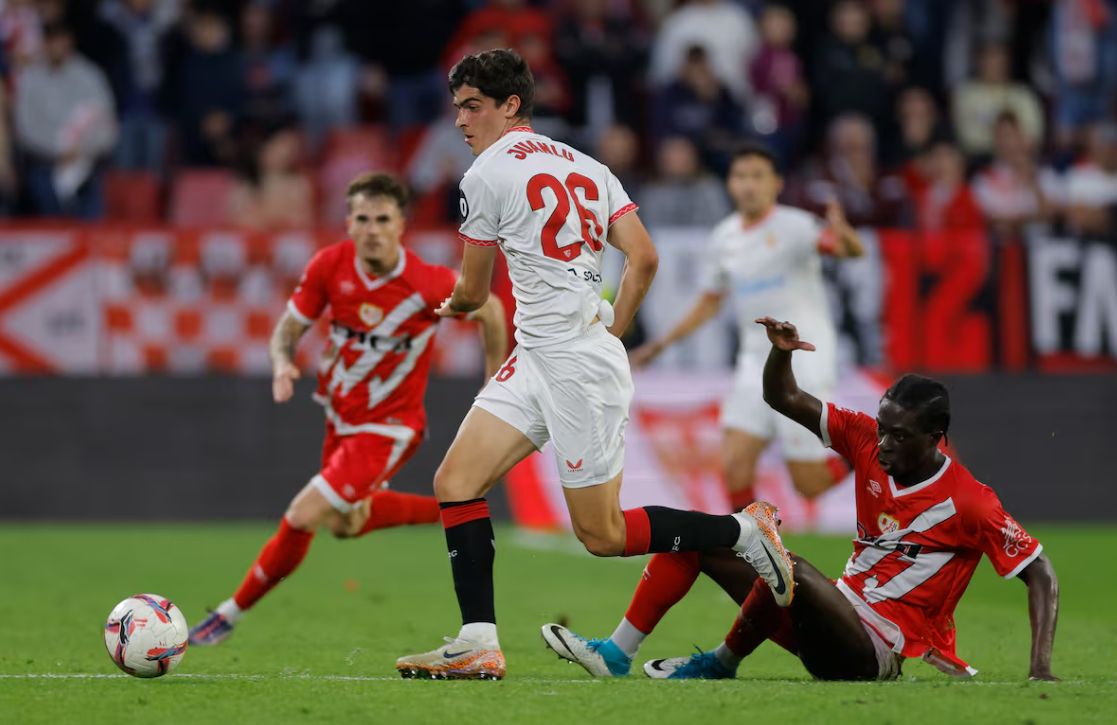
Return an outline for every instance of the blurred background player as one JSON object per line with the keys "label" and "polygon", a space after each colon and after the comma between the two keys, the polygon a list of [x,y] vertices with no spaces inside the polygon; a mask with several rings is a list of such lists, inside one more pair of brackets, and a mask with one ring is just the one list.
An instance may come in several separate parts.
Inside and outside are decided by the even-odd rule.
{"label": "blurred background player", "polygon": [[[655,275],[659,257],[627,194],[607,167],[579,151],[534,132],[530,126],[535,83],[526,62],[512,50],[492,50],[463,58],[450,72],[449,83],[458,114],[456,123],[477,158],[461,182],[463,273],[437,314],[450,316],[480,308],[488,298],[497,248],[505,252],[516,301],[517,349],[474,401],[434,479],[463,623],[458,636],[434,651],[400,657],[395,666],[402,676],[444,679],[501,679],[507,669],[497,636],[493,589],[494,533],[485,494],[516,464],[550,440],[574,531],[587,550],[598,556],[642,555],[652,551],[690,551],[718,547],[739,549],[773,585],[784,606],[791,598],[790,563],[766,506],[726,517],[658,507],[621,510],[619,498],[624,459],[624,435],[633,388],[627,355],[619,337],[630,324]],[[601,264],[606,240],[627,258],[613,306],[602,300]]]}
{"label": "blurred background player", "polygon": [[[428,379],[433,339],[440,319],[433,311],[452,290],[457,276],[450,268],[428,264],[401,245],[408,197],[405,187],[391,175],[369,173],[353,179],[347,190],[349,239],[321,250],[310,262],[274,332],[270,347],[273,370],[273,398],[278,404],[290,400],[300,372],[294,361],[296,344],[328,307],[331,315],[330,342],[319,367],[318,387],[314,397],[325,408],[326,428],[321,471],[294,497],[274,536],[265,544],[237,591],[191,631],[190,644],[208,645],[221,643],[249,608],[300,565],[318,528],[325,525],[339,538],[358,537],[380,528],[438,521],[438,505],[433,497],[395,492],[382,488],[415,452],[423,439],[426,417],[423,402]],[[503,306],[492,296],[469,316],[479,322],[488,376],[495,373],[508,347]]]}
{"label": "blurred background player", "polygon": [[[843,574],[836,584],[801,557],[794,556],[795,597],[789,607],[778,607],[766,583],[730,552],[695,555],[657,555],[655,559],[671,559],[687,590],[702,568],[714,577],[742,608],[724,643],[715,650],[684,657],[651,660],[643,666],[647,676],[663,679],[721,679],[734,677],[739,663],[768,638],[797,656],[815,678],[827,680],[895,679],[905,658],[919,657],[954,677],[969,677],[977,672],[957,655],[954,610],[984,553],[1004,579],[1018,577],[1027,585],[1032,638],[1029,678],[1052,681],[1051,660],[1058,609],[1058,581],[1044,550],[1003,508],[996,494],[939,449],[951,423],[948,392],[941,383],[918,375],[904,375],[883,394],[876,419],[822,401],[798,387],[791,360],[794,350],[814,351],[816,346],[800,339],[794,325],[769,318],[757,319],[766,329],[772,347],[763,372],[764,396],[775,410],[800,425],[852,462],[856,477],[857,538]],[[628,674],[615,653],[624,646],[627,659],[634,655],[640,641],[588,640],[552,623],[543,632],[575,646],[551,648],[599,677]],[[664,612],[679,599],[654,601],[662,592],[640,582],[629,613]]]}
{"label": "blurred background player", "polygon": [[784,185],[772,152],[760,144],[741,145],[733,156],[726,184],[737,210],[714,228],[703,262],[702,291],[694,306],[667,334],[634,350],[631,361],[639,368],[648,364],[671,345],[691,334],[718,314],[728,296],[731,300],[739,327],[740,347],[733,390],[721,407],[723,473],[734,511],[742,509],[754,499],[754,484],[759,456],[773,439],[778,441],[793,484],[802,496],[813,498],[844,478],[849,469],[840,458],[828,457],[818,441],[792,422],[776,414],[762,399],[761,377],[767,345],[763,335],[748,322],[764,315],[801,320],[810,339],[818,339],[825,353],[796,360],[796,373],[827,398],[832,393],[837,377],[835,352],[837,336],[831,317],[822,275],[820,254],[854,258],[863,252],[859,237],[846,221],[837,201],[830,203],[825,227],[811,213],[776,203]]}

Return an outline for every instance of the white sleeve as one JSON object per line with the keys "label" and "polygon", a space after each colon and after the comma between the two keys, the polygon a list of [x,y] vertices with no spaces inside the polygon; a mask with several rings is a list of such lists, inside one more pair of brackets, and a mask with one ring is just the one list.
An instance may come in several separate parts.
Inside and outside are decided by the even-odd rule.
{"label": "white sleeve", "polygon": [[793,229],[790,241],[796,250],[804,256],[812,256],[818,253],[823,242],[823,237],[826,230],[824,221],[813,213],[803,212]]}
{"label": "white sleeve", "polygon": [[631,212],[635,211],[639,208],[630,198],[620,182],[610,170],[606,169],[606,185],[608,220],[608,225],[614,224],[617,220]]}
{"label": "white sleeve", "polygon": [[462,218],[458,235],[463,242],[481,246],[495,246],[498,242],[498,235],[500,206],[496,196],[488,185],[478,174],[466,172],[459,187],[459,208]]}

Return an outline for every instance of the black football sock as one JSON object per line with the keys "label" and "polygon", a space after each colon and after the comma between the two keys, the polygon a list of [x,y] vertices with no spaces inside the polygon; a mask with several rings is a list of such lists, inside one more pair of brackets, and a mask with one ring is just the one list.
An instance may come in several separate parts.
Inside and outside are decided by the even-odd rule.
{"label": "black football sock", "polygon": [[625,557],[650,553],[689,551],[703,551],[716,548],[729,548],[736,544],[740,536],[740,524],[730,515],[715,515],[656,506],[648,506],[642,508],[625,510],[626,534]]}
{"label": "black football sock", "polygon": [[455,587],[461,613],[463,625],[477,622],[496,623],[495,614],[493,580],[493,565],[495,557],[495,539],[488,506],[484,498],[458,502],[439,503]]}

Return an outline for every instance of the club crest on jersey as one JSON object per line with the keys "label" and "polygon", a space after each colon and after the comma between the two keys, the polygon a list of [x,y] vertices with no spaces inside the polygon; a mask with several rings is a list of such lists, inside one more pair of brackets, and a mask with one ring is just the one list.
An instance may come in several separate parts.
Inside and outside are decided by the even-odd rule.
{"label": "club crest on jersey", "polygon": [[1025,550],[1032,541],[1032,537],[1025,532],[1016,521],[1006,514],[1004,525],[1001,529],[1004,539],[1004,553],[1010,557],[1015,557]]}
{"label": "club crest on jersey", "polygon": [[366,302],[361,304],[358,314],[362,322],[371,327],[379,323],[383,318],[384,312],[380,307]]}
{"label": "club crest on jersey", "polygon": [[777,240],[775,234],[769,231],[765,237],[765,241],[766,245],[770,248],[774,248],[777,244]]}
{"label": "club crest on jersey", "polygon": [[897,519],[885,513],[881,513],[878,517],[877,524],[882,534],[888,534],[896,532],[900,527]]}

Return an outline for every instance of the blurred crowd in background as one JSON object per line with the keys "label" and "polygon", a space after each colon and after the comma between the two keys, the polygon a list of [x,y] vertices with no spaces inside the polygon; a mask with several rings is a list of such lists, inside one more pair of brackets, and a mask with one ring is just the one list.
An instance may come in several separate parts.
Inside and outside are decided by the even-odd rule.
{"label": "blurred crowd in background", "polygon": [[731,209],[721,179],[734,144],[751,137],[775,147],[785,168],[786,201],[817,210],[837,196],[854,224],[934,230],[982,227],[1010,233],[1031,222],[1048,222],[1075,234],[1107,239],[1117,225],[1117,0],[689,0],[408,0],[399,3],[344,0],[0,0],[0,212],[5,216],[238,225],[269,230],[335,224],[345,214],[341,193],[347,180],[370,164],[399,171],[418,194],[414,222],[435,227],[456,221],[456,185],[473,158],[456,130],[445,79],[450,66],[465,54],[495,47],[515,47],[529,61],[537,82],[535,129],[595,154],[622,179],[650,226],[711,225]]}

